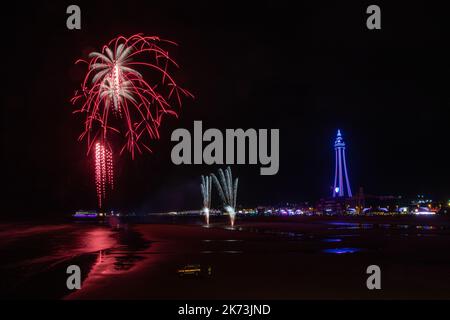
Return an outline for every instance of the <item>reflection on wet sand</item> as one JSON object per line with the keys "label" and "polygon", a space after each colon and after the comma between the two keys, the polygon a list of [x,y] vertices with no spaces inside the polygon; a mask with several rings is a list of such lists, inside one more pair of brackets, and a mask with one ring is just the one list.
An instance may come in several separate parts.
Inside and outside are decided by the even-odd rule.
{"label": "reflection on wet sand", "polygon": [[322,251],[326,253],[339,254],[345,254],[359,252],[362,250],[359,248],[332,248],[330,249],[325,249]]}
{"label": "reflection on wet sand", "polygon": [[[0,292],[8,298],[119,299],[125,299],[242,298],[272,298],[275,291],[278,298],[322,298],[365,297],[366,292],[361,290],[359,269],[368,264],[378,263],[388,268],[392,282],[391,289],[383,291],[383,298],[421,297],[426,288],[427,295],[437,298],[448,297],[448,292],[440,289],[450,262],[449,257],[442,254],[450,240],[447,221],[403,219],[374,222],[369,219],[356,222],[324,218],[289,223],[243,220],[233,229],[227,228],[227,223],[213,223],[208,229],[195,224],[171,223],[124,223],[118,220],[97,224],[84,223],[34,227],[28,226],[0,227],[0,248],[3,260],[1,270],[7,280]],[[181,281],[176,272],[179,266],[194,264],[213,266],[213,276],[207,279],[188,278]],[[82,289],[70,292],[66,287],[66,267],[72,264],[79,265],[82,271]],[[424,290],[418,291],[403,289],[414,278]],[[338,286],[339,296],[334,295]]]}
{"label": "reflection on wet sand", "polygon": [[101,274],[105,275],[116,274],[130,270],[140,261],[144,259],[139,253],[150,247],[150,243],[142,239],[139,233],[128,230],[126,225],[119,225],[116,220],[112,229],[111,225],[81,224],[70,224],[51,226],[40,226],[16,225],[8,230],[3,229],[0,233],[0,247],[2,255],[2,262],[0,270],[7,280],[2,282],[0,293],[2,298],[22,298],[37,297],[42,299],[51,298],[60,298],[70,293],[65,285],[66,269],[69,265],[74,264],[80,266],[84,282]]}
{"label": "reflection on wet sand", "polygon": [[[99,251],[97,259],[89,273],[88,278],[97,276],[98,275],[118,274],[122,272],[130,270],[134,266],[140,261],[144,259],[148,249],[150,246],[150,242],[142,240],[138,233],[128,230],[123,230],[119,228],[113,236],[115,240],[115,244],[107,249]],[[88,238],[87,241],[92,240]]]}

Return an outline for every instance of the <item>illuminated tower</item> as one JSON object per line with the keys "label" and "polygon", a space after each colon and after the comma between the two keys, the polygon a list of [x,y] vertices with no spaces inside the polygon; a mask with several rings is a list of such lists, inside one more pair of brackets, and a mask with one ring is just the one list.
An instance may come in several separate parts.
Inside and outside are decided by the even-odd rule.
{"label": "illuminated tower", "polygon": [[[342,138],[340,130],[338,130],[336,138],[334,145],[335,153],[335,171],[333,193],[333,197],[343,197],[345,196],[352,197],[352,194],[349,182],[346,163],[345,152],[345,144]],[[345,177],[345,185],[347,189],[347,192],[345,192],[344,181]]]}

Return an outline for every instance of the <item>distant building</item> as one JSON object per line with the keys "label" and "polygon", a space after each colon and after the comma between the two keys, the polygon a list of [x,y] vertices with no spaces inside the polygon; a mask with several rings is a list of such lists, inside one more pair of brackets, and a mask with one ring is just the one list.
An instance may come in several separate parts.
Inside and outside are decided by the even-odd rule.
{"label": "distant building", "polygon": [[350,206],[353,203],[349,203],[351,202],[351,198],[337,197],[333,197],[331,198],[324,198],[319,201],[316,206],[316,210],[320,213],[331,215],[338,214],[344,214]]}
{"label": "distant building", "polygon": [[345,143],[342,137],[340,129],[338,130],[336,138],[334,145],[335,155],[335,171],[333,188],[332,195],[333,198],[340,197],[352,197],[352,193],[349,181],[345,153]]}
{"label": "distant building", "polygon": [[330,198],[324,198],[319,201],[316,206],[316,211],[325,214],[342,214],[346,212],[348,208],[355,205],[355,201],[352,197],[352,193],[348,176],[348,172],[346,160],[345,149],[346,146],[340,130],[338,130],[334,144],[335,158],[335,168],[332,194]]}
{"label": "distant building", "polygon": [[334,145],[335,155],[335,170],[332,195],[330,198],[324,198],[319,201],[316,206],[316,211],[325,214],[386,214],[399,212],[399,205],[400,197],[390,195],[384,196],[365,194],[362,187],[357,194],[353,195],[351,190],[345,152],[345,144],[340,130],[338,130]]}

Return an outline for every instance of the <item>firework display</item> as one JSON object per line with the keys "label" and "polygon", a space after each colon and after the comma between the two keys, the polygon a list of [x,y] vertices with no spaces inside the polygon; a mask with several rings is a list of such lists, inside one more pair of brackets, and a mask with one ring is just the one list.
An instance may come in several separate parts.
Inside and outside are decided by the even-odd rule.
{"label": "firework display", "polygon": [[[180,87],[168,69],[178,66],[163,47],[167,45],[176,45],[172,42],[154,36],[150,37],[137,34],[130,37],[119,36],[103,46],[101,52],[90,52],[88,60],[80,59],[75,63],[86,63],[87,71],[81,86],[81,90],[77,91],[71,101],[74,105],[81,103],[81,107],[74,112],[85,115],[84,130],[78,140],[86,139],[88,154],[94,143],[104,147],[107,144],[111,159],[107,158],[106,162],[112,165],[111,133],[115,133],[125,141],[120,150],[120,155],[125,150],[129,151],[134,159],[136,149],[140,154],[145,149],[150,152],[149,140],[159,139],[159,130],[164,114],[177,116],[175,109],[181,107],[183,97],[194,97],[190,92]],[[97,192],[105,192],[97,180]],[[112,185],[112,170],[107,182]],[[96,180],[98,175],[96,163]]]}
{"label": "firework display", "polygon": [[201,185],[201,189],[203,200],[203,208],[202,210],[206,220],[206,224],[209,225],[209,212],[211,204],[211,195],[212,183],[212,179],[210,176],[206,176],[206,177],[202,175],[201,177],[202,181]]}
{"label": "firework display", "polygon": [[[82,107],[74,112],[82,112],[86,118],[83,132],[79,139],[87,138],[89,150],[97,137],[107,140],[110,132],[120,133],[126,140],[121,152],[127,148],[134,158],[134,150],[142,151],[142,147],[151,151],[145,139],[159,139],[159,128],[164,114],[177,115],[175,108],[182,106],[182,98],[187,96],[194,97],[191,93],[178,85],[169,71],[169,67],[178,67],[178,65],[160,45],[169,44],[175,45],[175,43],[155,37],[150,37],[137,34],[128,38],[120,36],[112,40],[102,48],[102,52],[90,52],[88,60],[81,59],[76,62],[87,64],[88,70],[81,86],[81,91],[77,92],[71,101],[75,104],[82,100]],[[147,81],[142,72],[138,71],[138,67],[146,69],[152,74],[151,81]],[[113,124],[112,116],[120,120]]]}
{"label": "firework display", "polygon": [[233,228],[235,219],[236,211],[235,212],[237,196],[238,181],[238,177],[233,181],[231,169],[230,167],[227,167],[225,172],[221,169],[218,170],[220,181],[215,174],[211,174],[213,181],[223,202],[224,208],[228,214],[230,218],[230,223]]}

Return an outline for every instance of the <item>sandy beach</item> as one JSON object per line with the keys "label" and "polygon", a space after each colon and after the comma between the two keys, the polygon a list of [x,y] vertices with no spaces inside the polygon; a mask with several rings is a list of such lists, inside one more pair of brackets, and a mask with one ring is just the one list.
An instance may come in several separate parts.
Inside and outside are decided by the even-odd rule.
{"label": "sandy beach", "polygon": [[[304,217],[300,219],[266,218],[241,219],[233,230],[228,227],[225,219],[219,219],[208,228],[200,224],[151,224],[117,223],[113,226],[90,224],[48,226],[47,234],[59,243],[56,250],[38,258],[20,259],[3,267],[6,272],[16,274],[21,285],[14,284],[2,291],[12,298],[33,297],[33,286],[47,285],[47,295],[41,292],[38,298],[91,299],[449,299],[450,273],[450,257],[448,253],[450,242],[449,221],[443,217],[409,218],[372,217],[361,219]],[[1,227],[0,244],[3,251],[13,242],[30,244],[32,237],[43,237],[45,226],[41,226],[37,235],[32,229],[21,226],[13,237]],[[83,276],[82,289],[70,292],[65,286],[65,268],[70,264],[80,264]],[[382,269],[382,290],[367,290],[366,285],[366,268],[374,263]],[[177,269],[188,264],[199,264],[203,267],[211,266],[212,275],[201,277],[179,277]],[[33,276],[21,277],[16,270],[34,267]],[[13,265],[17,267],[14,272],[10,269]]]}

